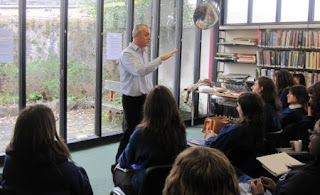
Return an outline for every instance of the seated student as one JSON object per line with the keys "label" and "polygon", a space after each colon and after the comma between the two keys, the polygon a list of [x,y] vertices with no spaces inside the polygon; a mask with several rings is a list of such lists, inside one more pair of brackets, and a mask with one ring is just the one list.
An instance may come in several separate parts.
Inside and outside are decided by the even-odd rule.
{"label": "seated student", "polygon": [[289,107],[282,110],[280,118],[281,120],[282,128],[285,129],[287,125],[300,122],[301,121],[305,120],[307,114],[306,110],[309,99],[308,93],[306,87],[302,85],[295,85],[289,88],[289,92],[287,96],[287,100],[289,104]]}
{"label": "seated student", "polygon": [[205,145],[221,150],[228,158],[232,164],[250,176],[254,177],[258,174],[257,171],[260,167],[260,163],[257,162],[256,157],[256,148],[260,147],[263,143],[264,123],[265,123],[264,110],[264,106],[263,101],[260,96],[254,93],[242,93],[238,98],[237,106],[237,110],[239,114],[239,118],[235,124],[226,125],[218,134],[212,132],[205,135]]}
{"label": "seated student", "polygon": [[302,85],[306,86],[305,77],[302,73],[295,73],[297,74],[293,74],[295,83],[298,85]]}
{"label": "seated student", "polygon": [[87,175],[84,169],[76,165],[71,160],[69,149],[62,139],[58,135],[56,128],[56,123],[54,115],[50,108],[44,105],[34,105],[26,108],[19,114],[15,126],[13,136],[9,145],[6,150],[6,154],[5,159],[1,183],[3,190],[11,194],[73,194],[86,195],[93,194],[91,186]]}
{"label": "seated student", "polygon": [[278,70],[275,74],[275,82],[282,105],[282,110],[288,107],[289,105],[287,101],[287,95],[289,92],[289,87],[293,86],[295,83],[293,76],[288,70],[280,69],[282,70]]}
{"label": "seated student", "polygon": [[145,171],[148,167],[158,165],[172,164],[177,155],[182,151],[187,148],[186,133],[185,126],[174,98],[170,90],[164,86],[156,86],[148,93],[143,109],[143,118],[141,123],[135,130],[130,138],[129,142],[124,151],[119,157],[118,161],[121,168],[134,169],[134,173],[126,175],[128,180],[130,181],[129,184],[124,184],[116,174],[119,174],[119,171],[115,171],[114,178],[115,185],[120,187],[127,194],[137,194],[139,190],[143,177]]}
{"label": "seated student", "polygon": [[202,195],[206,194],[229,195],[240,195],[237,176],[235,170],[230,162],[222,152],[212,148],[198,146],[200,147],[191,147],[179,154],[175,161],[170,173],[166,180],[163,195]]}
{"label": "seated student", "polygon": [[280,112],[281,106],[281,102],[278,95],[276,91],[276,88],[274,83],[270,78],[262,76],[263,77],[259,77],[251,87],[252,91],[253,92],[260,95],[262,98],[265,104],[265,108],[266,118],[265,128],[266,134],[273,132],[275,132],[281,130]]}
{"label": "seated student", "polygon": [[308,112],[308,116],[309,120],[313,120],[315,121],[319,119],[320,119],[320,81],[318,81],[318,82],[314,84],[308,88],[309,98],[310,98],[309,101]]}
{"label": "seated student", "polygon": [[305,194],[312,195],[319,194],[320,190],[320,185],[318,184],[320,179],[320,119],[315,123],[314,129],[311,133],[310,138],[309,149],[310,153],[316,160],[304,166],[300,166],[292,169],[287,173],[281,176],[277,184],[271,179],[267,177],[262,177],[251,181],[252,194],[254,195],[263,194],[265,188],[273,192],[273,195],[298,195]]}

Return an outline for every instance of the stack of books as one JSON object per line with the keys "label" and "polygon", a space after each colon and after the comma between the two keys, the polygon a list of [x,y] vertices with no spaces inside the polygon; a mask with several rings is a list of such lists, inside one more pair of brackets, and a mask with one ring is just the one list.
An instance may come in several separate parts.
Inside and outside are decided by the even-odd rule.
{"label": "stack of books", "polygon": [[244,63],[256,63],[256,56],[255,54],[245,53],[237,53],[237,62]]}
{"label": "stack of books", "polygon": [[215,54],[218,55],[214,58],[217,60],[221,61],[225,61],[236,62],[237,58],[236,54],[234,53],[229,53],[219,52]]}
{"label": "stack of books", "polygon": [[257,40],[256,38],[244,37],[236,37],[238,38],[234,38],[233,41],[234,44],[247,45],[257,45]]}

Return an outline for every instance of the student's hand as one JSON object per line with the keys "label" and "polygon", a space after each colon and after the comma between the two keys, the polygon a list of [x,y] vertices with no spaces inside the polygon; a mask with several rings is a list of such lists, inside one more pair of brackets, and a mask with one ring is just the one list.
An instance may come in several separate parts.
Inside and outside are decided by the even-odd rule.
{"label": "student's hand", "polygon": [[274,191],[276,187],[276,183],[270,178],[266,177],[260,177],[261,180],[264,187],[265,188],[272,192]]}
{"label": "student's hand", "polygon": [[260,178],[256,179],[254,179],[250,181],[251,189],[253,195],[263,195],[264,193],[264,187]]}
{"label": "student's hand", "polygon": [[174,50],[172,52],[165,54],[161,56],[160,57],[160,58],[162,61],[166,60],[171,57],[176,53],[178,52],[178,49]]}
{"label": "student's hand", "polygon": [[217,136],[216,132],[215,134],[212,130],[210,131],[209,132],[205,134],[204,139],[207,141],[208,138],[212,137],[216,137]]}

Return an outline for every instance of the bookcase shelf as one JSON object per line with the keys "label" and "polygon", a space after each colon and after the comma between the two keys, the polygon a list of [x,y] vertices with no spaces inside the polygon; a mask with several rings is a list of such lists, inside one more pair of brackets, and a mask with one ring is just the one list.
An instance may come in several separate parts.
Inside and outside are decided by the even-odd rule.
{"label": "bookcase shelf", "polygon": [[[304,74],[308,85],[310,85],[315,82],[320,81],[320,24],[292,24],[284,25],[252,25],[248,26],[244,25],[234,25],[220,26],[219,31],[219,35],[218,52],[233,53],[255,53],[256,63],[241,63],[229,60],[230,61],[223,61],[216,59],[218,61],[222,64],[226,73],[246,73],[250,72],[251,77],[267,76],[272,77],[276,70],[282,69],[286,69],[294,73],[299,72]],[[255,45],[235,43],[234,39],[240,37],[250,37],[258,39]],[[254,69],[251,69],[250,66],[239,66],[233,67],[233,64],[255,64]]]}
{"label": "bookcase shelf", "polygon": [[290,71],[305,72],[311,72],[320,73],[320,69],[308,69],[304,68],[292,67],[287,67],[273,66],[269,66],[257,65],[257,68],[260,69],[273,69],[277,70],[282,69],[286,69]]}
{"label": "bookcase shelf", "polygon": [[255,47],[259,47],[257,45],[243,44],[238,43],[226,42],[219,42],[221,43],[217,43],[217,45],[228,46],[242,46]]}
{"label": "bookcase shelf", "polygon": [[266,47],[258,46],[259,49],[264,50],[276,50],[291,51],[291,50],[298,51],[320,51],[320,48],[295,48],[279,47]]}

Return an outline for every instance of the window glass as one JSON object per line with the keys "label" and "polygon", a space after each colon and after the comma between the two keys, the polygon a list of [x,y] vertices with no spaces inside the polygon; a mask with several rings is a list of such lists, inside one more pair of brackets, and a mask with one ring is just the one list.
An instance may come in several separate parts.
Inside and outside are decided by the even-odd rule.
{"label": "window glass", "polygon": [[227,13],[226,18],[226,23],[228,24],[243,23],[247,23],[248,5],[248,0],[227,0],[226,13]]}
{"label": "window glass", "polygon": [[[214,29],[208,29],[210,30],[206,30],[202,31],[201,51],[200,66],[200,79],[209,79],[212,64],[210,60],[210,53],[213,48],[214,47],[210,44],[213,39],[213,34],[211,31]],[[204,94],[200,94],[199,97],[199,114],[207,114],[207,105],[208,95]]]}
{"label": "window glass", "polygon": [[[314,20],[316,21],[320,21],[320,10],[319,12],[320,4],[320,0],[315,0],[314,13]],[[319,9],[316,9],[317,8]]]}
{"label": "window glass", "polygon": [[[60,53],[60,1],[56,0],[50,1],[43,1],[39,0],[31,1],[26,0],[26,5],[26,90],[27,106],[38,103],[47,104],[53,111],[55,116],[58,118],[59,112],[59,70],[60,62],[59,57]],[[57,132],[60,124],[57,120]]]}
{"label": "window glass", "polygon": [[5,0],[0,3],[6,5],[0,8],[0,75],[0,130],[1,134],[0,139],[0,153],[5,153],[5,149],[9,143],[12,136],[13,132],[14,125],[18,114],[18,76],[18,39],[19,35],[18,28],[18,1]]}
{"label": "window glass", "polygon": [[302,1],[300,0],[282,0],[281,11],[281,17],[280,21],[283,22],[298,22],[307,21],[308,19],[308,11],[309,1],[307,0]]}
{"label": "window glass", "polygon": [[[182,44],[181,64],[180,95],[180,110],[184,118],[190,118],[191,115],[189,114],[191,111],[190,105],[185,103],[184,102],[185,94],[183,90],[194,83],[194,69],[195,35],[195,31],[196,27],[193,22],[193,14],[196,8],[197,0],[191,0],[184,3],[183,10],[183,21]],[[191,96],[190,99],[191,101]]]}
{"label": "window glass", "polygon": [[[160,11],[160,23],[159,46],[159,55],[163,55],[165,53],[172,51],[175,47],[175,20],[176,16],[175,13],[176,5],[176,1],[168,0],[162,0]],[[174,82],[174,69],[175,57],[172,57],[167,60],[162,62],[161,66],[159,66],[158,71],[158,83],[167,87],[172,91],[173,90]]]}
{"label": "window glass", "polygon": [[[69,0],[68,19],[68,53],[67,76],[67,106],[68,104],[67,113],[67,142],[82,140],[90,136],[94,135],[94,108],[92,105],[95,100],[95,87],[96,55],[96,12],[97,8],[96,1],[93,0],[87,1]],[[83,11],[85,9],[89,9],[90,13]]]}
{"label": "window glass", "polygon": [[126,0],[109,0],[105,1],[104,18],[104,32],[103,64],[103,74],[102,109],[102,133],[114,133],[122,129],[122,101],[121,103],[122,94],[118,91],[112,91],[112,84],[109,85],[110,81],[115,81],[119,83],[120,78],[119,71],[119,59],[121,51],[126,47],[126,30],[127,8]]}
{"label": "window glass", "polygon": [[254,23],[260,23],[275,22],[276,14],[276,6],[277,0],[267,0],[269,1],[261,0],[253,0],[253,4],[252,21]]}

